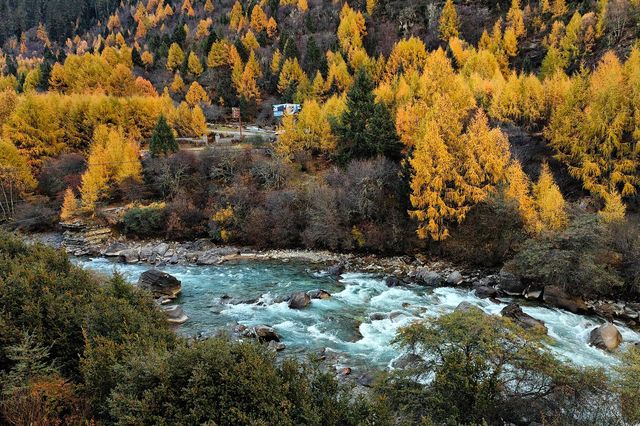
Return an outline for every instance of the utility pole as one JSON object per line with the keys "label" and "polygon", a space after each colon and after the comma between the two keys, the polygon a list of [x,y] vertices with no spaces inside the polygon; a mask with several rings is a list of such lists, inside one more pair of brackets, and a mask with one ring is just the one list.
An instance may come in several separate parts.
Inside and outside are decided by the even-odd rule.
{"label": "utility pole", "polygon": [[239,107],[233,107],[232,110],[232,114],[233,118],[237,118],[239,123],[239,128],[240,138],[241,142],[243,140],[242,125],[241,115],[241,111]]}

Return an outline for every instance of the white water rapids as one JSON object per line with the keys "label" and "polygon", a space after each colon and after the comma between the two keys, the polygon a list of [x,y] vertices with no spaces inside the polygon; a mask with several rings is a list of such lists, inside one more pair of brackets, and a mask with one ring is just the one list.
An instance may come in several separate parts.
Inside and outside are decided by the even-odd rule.
{"label": "white water rapids", "polygon": [[[299,354],[326,348],[336,353],[339,359],[350,365],[387,366],[399,355],[399,349],[391,343],[398,329],[417,319],[437,316],[452,311],[459,303],[466,301],[491,314],[498,314],[509,300],[504,299],[498,304],[486,299],[478,299],[470,289],[448,288],[433,289],[417,286],[388,288],[381,276],[360,273],[345,273],[337,282],[316,270],[314,266],[288,262],[271,263],[248,261],[242,263],[213,266],[194,266],[170,265],[158,268],[182,280],[182,294],[177,301],[191,320],[179,327],[179,332],[186,335],[213,335],[219,330],[227,330],[237,323],[249,326],[263,324],[271,326],[278,332],[289,353]],[[588,345],[587,340],[590,331],[604,321],[598,318],[583,316],[537,304],[522,304],[523,311],[535,318],[544,321],[553,340],[552,349],[561,358],[575,365],[609,367],[617,362],[616,356]],[[73,260],[85,268],[109,274],[117,269],[133,282],[137,282],[139,275],[151,267],[147,265],[116,264],[106,259],[80,259]],[[312,300],[311,305],[302,310],[289,309],[286,302],[274,303],[276,298],[298,291],[308,291],[315,289],[325,289],[333,295],[329,300]],[[640,334],[621,324],[617,324],[627,345],[640,340]],[[226,295],[246,303],[229,304],[220,299]],[[371,315],[377,313],[385,314],[385,319],[372,319]],[[254,298],[259,298],[258,303],[251,303]]]}

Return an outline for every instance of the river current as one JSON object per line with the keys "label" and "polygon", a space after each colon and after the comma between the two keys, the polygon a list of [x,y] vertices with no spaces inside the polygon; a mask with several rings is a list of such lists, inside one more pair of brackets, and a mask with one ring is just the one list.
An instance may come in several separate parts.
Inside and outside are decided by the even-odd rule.
{"label": "river current", "polygon": [[[387,288],[383,277],[364,273],[346,273],[336,280],[319,271],[316,265],[293,262],[244,261],[239,263],[212,266],[170,265],[158,268],[182,280],[182,293],[176,302],[182,306],[190,320],[178,327],[178,332],[186,336],[211,335],[239,324],[249,326],[261,324],[272,326],[281,337],[288,353],[301,354],[324,349],[335,352],[339,360],[350,366],[357,365],[384,368],[391,365],[401,352],[391,343],[398,329],[420,318],[426,319],[450,312],[461,302],[466,301],[491,314],[497,314],[510,300],[501,298],[502,304],[477,298],[470,289],[450,288],[428,288],[420,286]],[[524,312],[545,322],[553,341],[550,345],[557,356],[575,365],[609,367],[617,362],[616,356],[587,345],[589,331],[604,321],[599,318],[579,315],[539,304],[527,304],[522,300],[518,300]],[[85,268],[109,274],[117,270],[133,283],[137,282],[139,275],[151,266],[140,264],[119,264],[103,258],[88,259],[79,257],[73,261]],[[323,289],[332,294],[331,299],[313,300],[310,306],[301,310],[289,309],[286,302],[277,302],[278,297],[285,296],[297,291]],[[640,340],[640,334],[622,324],[616,323],[627,345]],[[225,303],[224,296],[230,297],[235,303]]]}

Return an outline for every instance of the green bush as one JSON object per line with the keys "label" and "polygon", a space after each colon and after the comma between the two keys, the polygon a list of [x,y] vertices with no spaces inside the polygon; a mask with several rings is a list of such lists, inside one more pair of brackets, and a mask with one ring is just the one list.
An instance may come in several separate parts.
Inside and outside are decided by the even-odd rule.
{"label": "green bush", "polygon": [[166,215],[164,203],[154,203],[147,206],[138,206],[128,209],[123,216],[123,221],[124,233],[131,234],[141,237],[148,237],[161,235],[165,232]]}
{"label": "green bush", "polygon": [[572,294],[586,296],[613,296],[623,290],[624,282],[618,271],[621,261],[621,254],[615,250],[610,227],[600,222],[597,216],[590,214],[580,214],[574,218],[565,231],[549,232],[525,242],[519,252],[505,265],[505,269],[521,277],[524,281],[542,285],[559,285]]}

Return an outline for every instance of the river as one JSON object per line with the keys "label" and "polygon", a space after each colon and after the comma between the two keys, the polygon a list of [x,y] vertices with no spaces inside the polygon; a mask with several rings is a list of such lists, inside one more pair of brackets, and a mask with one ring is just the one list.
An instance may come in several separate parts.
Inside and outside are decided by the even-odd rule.
{"label": "river", "polygon": [[[383,277],[364,273],[344,273],[338,281],[318,271],[317,266],[298,262],[278,262],[247,261],[239,263],[210,266],[168,265],[160,269],[182,280],[182,294],[176,302],[180,304],[190,319],[178,328],[178,333],[189,336],[214,334],[219,330],[229,329],[237,323],[249,326],[261,324],[270,325],[277,331],[287,348],[285,353],[298,354],[324,349],[335,352],[339,364],[385,368],[400,354],[398,348],[391,344],[397,330],[418,318],[434,317],[452,311],[462,301],[468,302],[491,314],[497,314],[506,304],[477,298],[470,289],[452,288],[430,288],[415,286],[388,288]],[[527,314],[544,321],[553,340],[550,347],[561,358],[575,365],[608,367],[618,362],[616,356],[588,345],[587,340],[590,330],[604,321],[599,318],[579,315],[538,304],[528,304],[522,300],[517,300]],[[116,270],[122,273],[132,282],[137,282],[139,275],[151,267],[143,264],[121,264],[102,258],[75,258],[74,262],[82,267],[108,274]],[[298,291],[307,291],[322,288],[333,295],[330,299],[312,301],[311,305],[302,310],[289,309],[286,302],[274,303],[274,299]],[[626,342],[640,342],[640,334],[622,324],[616,323]],[[224,303],[221,299],[224,295],[247,302],[235,304]],[[391,314],[392,319],[370,319],[373,313]],[[256,304],[250,299],[260,298]]]}

